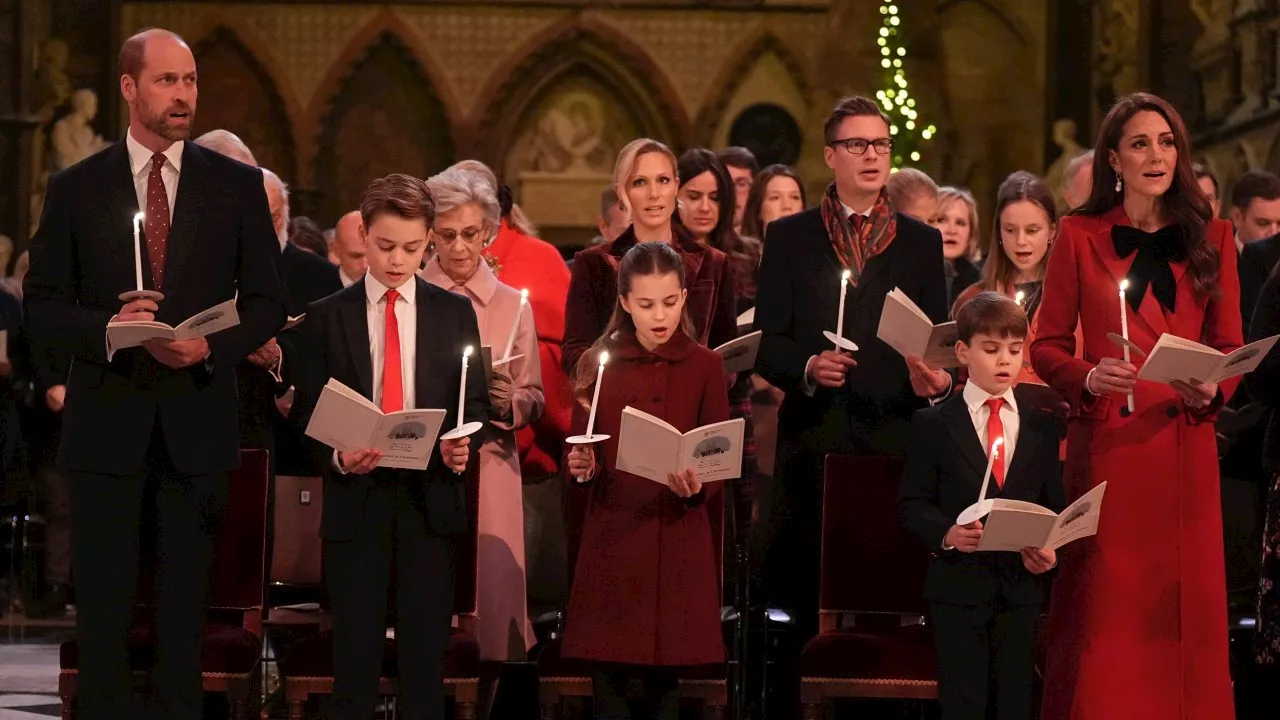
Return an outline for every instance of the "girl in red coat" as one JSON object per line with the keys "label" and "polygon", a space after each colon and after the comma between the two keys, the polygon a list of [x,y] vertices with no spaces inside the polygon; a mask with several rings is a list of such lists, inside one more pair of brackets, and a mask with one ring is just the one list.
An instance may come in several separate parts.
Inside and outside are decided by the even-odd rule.
{"label": "girl in red coat", "polygon": [[[1077,214],[1063,220],[1045,281],[1031,358],[1037,373],[1071,402],[1063,481],[1069,502],[1105,480],[1109,484],[1097,536],[1063,547],[1051,607],[1044,699],[1044,720],[1230,720],[1234,714],[1228,659],[1226,599],[1218,466],[1213,419],[1238,381],[1168,385],[1135,379],[1143,356],[1134,352],[1131,364],[1118,359],[1123,353],[1107,336],[1121,331],[1119,283],[1127,278],[1128,330],[1131,341],[1148,354],[1163,332],[1229,352],[1242,345],[1235,249],[1230,224],[1213,217],[1192,169],[1188,132],[1174,108],[1158,97],[1139,92],[1119,100],[1106,117],[1098,134],[1090,199]],[[1076,357],[1076,324],[1083,330],[1083,357]],[[1124,412],[1128,392],[1134,394],[1135,412]]]}
{"label": "girl in red coat", "polygon": [[593,682],[597,720],[676,717],[674,667],[722,663],[725,657],[719,622],[720,574],[713,529],[721,500],[719,484],[703,487],[690,469],[668,477],[669,487],[615,469],[622,412],[627,405],[662,418],[682,432],[730,418],[722,361],[718,355],[690,338],[683,259],[670,245],[660,242],[637,243],[623,258],[618,269],[618,299],[605,332],[583,357],[575,388],[582,402],[575,417],[575,431],[585,431],[587,398],[592,395],[600,351],[609,351],[597,405],[596,432],[612,436],[599,447],[577,446],[568,456],[569,473],[579,482],[590,483],[591,496],[573,581],[563,647],[563,655],[600,663]]}

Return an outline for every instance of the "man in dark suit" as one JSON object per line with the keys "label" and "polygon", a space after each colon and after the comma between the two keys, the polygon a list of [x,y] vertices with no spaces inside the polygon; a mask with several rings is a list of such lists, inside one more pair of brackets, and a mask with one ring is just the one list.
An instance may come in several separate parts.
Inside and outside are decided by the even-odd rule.
{"label": "man in dark suit", "polygon": [[[131,118],[124,140],[52,177],[24,286],[29,325],[38,343],[71,358],[58,462],[69,479],[78,603],[79,715],[83,720],[133,718],[130,665],[126,644],[136,584],[140,536],[154,524],[156,665],[152,672],[152,714],[166,718],[200,717],[200,645],[213,540],[227,499],[227,475],[239,462],[234,366],[274,334],[285,318],[273,233],[260,171],[187,142],[197,100],[196,67],[189,47],[177,36],[165,30],[148,30],[127,39],[120,50],[120,87]],[[235,297],[240,324],[205,338],[180,341],[150,340],[143,346],[115,351],[107,340],[108,321],[158,320],[172,325]],[[121,307],[120,294],[135,287],[133,216],[145,210],[145,242],[141,243],[140,273],[147,288],[165,293],[161,301],[133,300]]]}
{"label": "man in dark suit", "polygon": [[[895,210],[884,189],[889,174],[892,143],[889,122],[874,101],[857,97],[843,100],[827,119],[825,159],[836,176],[819,207],[771,223],[766,234],[757,301],[756,327],[763,332],[757,365],[760,375],[786,393],[778,421],[778,476],[770,509],[771,541],[765,565],[766,592],[774,603],[811,616],[816,606],[818,535],[821,505],[822,458],[829,453],[903,456],[911,413],[927,404],[925,398],[944,397],[952,384],[949,374],[927,368],[917,358],[909,362],[876,337],[885,295],[898,286],[936,323],[948,315],[940,232]],[[836,331],[842,270],[851,271],[844,312],[844,336],[858,345],[857,353],[837,352],[822,331]]]}
{"label": "man in dark suit", "polygon": [[996,686],[994,705],[1001,720],[1031,720],[1034,632],[1044,592],[1036,577],[1056,565],[1055,551],[1029,547],[1019,552],[975,552],[982,537],[982,520],[958,526],[958,516],[979,499],[990,452],[995,452],[986,497],[1033,502],[1057,512],[1064,506],[1057,428],[1050,415],[1018,407],[1011,385],[1021,365],[1028,325],[1026,316],[1014,301],[999,293],[982,292],[963,307],[957,318],[958,354],[970,377],[962,393],[914,415],[898,510],[904,527],[921,539],[933,555],[925,583],[924,598],[930,602],[940,670],[940,698],[944,720],[982,720],[988,716],[988,686]]}
{"label": "man in dark suit", "polygon": [[[482,431],[466,439],[441,442],[425,470],[378,468],[379,452],[369,448],[348,455],[311,443],[325,469],[325,499],[321,530],[325,545],[325,574],[334,621],[334,720],[371,718],[377,697],[391,572],[395,572],[401,713],[408,720],[444,720],[443,661],[449,635],[453,604],[453,567],[448,538],[468,529],[462,472],[468,464],[469,448],[483,445]],[[469,300],[431,285],[417,276],[435,210],[425,181],[395,173],[370,183],[362,199],[360,235],[367,248],[368,272],[351,286],[311,305],[300,329],[312,351],[303,364],[294,407],[300,427],[309,425],[324,385],[331,377],[357,391],[387,413],[410,408],[446,409],[445,430],[456,427],[463,349],[470,346],[477,357],[481,346],[477,320]],[[482,366],[477,362],[468,370],[464,412],[465,421],[487,423],[489,399]]]}
{"label": "man in dark suit", "polygon": [[1280,258],[1280,204],[1280,176],[1265,170],[1251,170],[1242,175],[1232,188],[1230,217],[1236,230],[1236,245],[1240,253],[1238,272],[1241,288],[1241,313],[1244,327],[1248,329],[1254,307],[1263,284]]}

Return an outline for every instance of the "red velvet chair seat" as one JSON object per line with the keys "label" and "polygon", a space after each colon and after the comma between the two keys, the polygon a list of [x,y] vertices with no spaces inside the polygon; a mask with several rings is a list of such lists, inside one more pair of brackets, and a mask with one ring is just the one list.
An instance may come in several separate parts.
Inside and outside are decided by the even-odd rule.
{"label": "red velvet chair seat", "polygon": [[[281,674],[286,677],[332,677],[334,672],[333,665],[333,634],[330,629],[297,641],[287,648],[279,663]],[[454,679],[479,677],[480,661],[478,644],[474,636],[455,627],[451,632],[445,656],[444,677]],[[384,641],[381,677],[398,678],[398,657],[396,639],[388,639]]]}
{"label": "red velvet chair seat", "polygon": [[[201,669],[203,673],[219,673],[237,675],[244,675],[251,672],[260,658],[261,650],[259,640],[253,633],[239,626],[210,624],[205,627],[201,655]],[[146,672],[153,667],[156,648],[151,628],[147,625],[132,628],[128,640],[129,663],[133,671]],[[75,638],[61,644],[59,655],[61,670],[78,670],[78,643]]]}
{"label": "red velvet chair seat", "polygon": [[935,679],[937,664],[933,635],[922,625],[904,627],[844,628],[818,635],[807,643],[801,654],[801,673],[803,677],[826,678],[886,678],[929,681]]}

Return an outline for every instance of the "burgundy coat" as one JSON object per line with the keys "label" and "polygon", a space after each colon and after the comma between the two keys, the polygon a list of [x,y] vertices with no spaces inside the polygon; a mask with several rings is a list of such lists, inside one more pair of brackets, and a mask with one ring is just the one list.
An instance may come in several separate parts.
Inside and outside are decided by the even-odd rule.
{"label": "burgundy coat", "polygon": [[[617,302],[617,269],[622,258],[637,242],[633,226],[629,228],[612,243],[591,247],[576,254],[569,286],[565,315],[562,367],[570,378],[574,377],[578,359],[602,335]],[[713,348],[737,338],[735,286],[728,258],[722,251],[698,244],[682,226],[673,224],[674,246],[683,258],[686,273],[685,286],[688,291],[687,305],[698,343]]]}
{"label": "burgundy coat", "polygon": [[[664,485],[615,469],[622,412],[627,405],[662,418],[682,432],[730,418],[721,357],[680,333],[652,352],[644,350],[632,332],[622,332],[613,344],[602,382],[595,431],[613,436],[596,449],[599,468],[590,484],[591,496],[573,581],[563,647],[564,656],[589,660],[652,666],[696,665],[724,662],[725,654],[719,620],[721,571],[718,550],[723,502],[722,483],[708,483],[701,494],[685,501]],[[579,407],[574,424],[575,433],[585,432],[587,412]]]}

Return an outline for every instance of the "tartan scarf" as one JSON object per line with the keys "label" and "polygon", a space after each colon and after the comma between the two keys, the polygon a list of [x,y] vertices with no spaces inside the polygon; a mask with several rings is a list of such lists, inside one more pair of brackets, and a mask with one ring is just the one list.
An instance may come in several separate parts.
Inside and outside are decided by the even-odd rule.
{"label": "tartan scarf", "polygon": [[856,287],[866,263],[873,257],[886,249],[896,236],[896,209],[889,197],[886,189],[882,189],[868,217],[862,222],[860,230],[855,233],[850,219],[836,192],[836,185],[832,183],[824,194],[821,204],[821,214],[832,246],[843,268],[850,271],[852,284]]}

